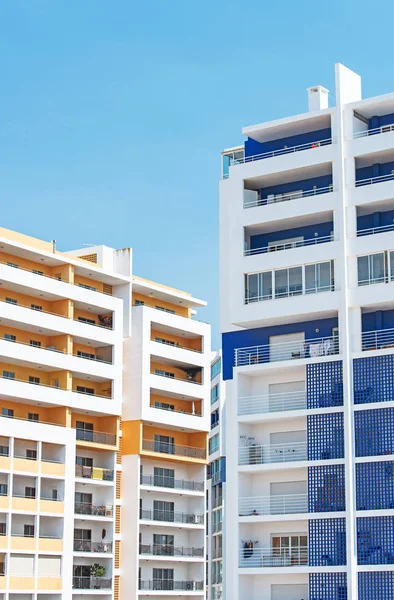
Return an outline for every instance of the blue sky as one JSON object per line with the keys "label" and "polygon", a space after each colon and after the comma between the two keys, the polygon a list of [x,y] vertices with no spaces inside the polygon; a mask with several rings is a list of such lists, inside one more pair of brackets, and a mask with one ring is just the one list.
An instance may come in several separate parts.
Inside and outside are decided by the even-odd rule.
{"label": "blue sky", "polygon": [[61,250],[78,247],[85,243],[102,243],[116,247],[133,246],[135,273],[183,289],[209,301],[209,308],[200,311],[200,318],[212,322],[214,347],[218,347],[218,181],[220,170],[220,150],[242,142],[241,127],[307,110],[306,86],[321,84],[333,90],[334,63],[339,61],[363,75],[363,97],[393,91],[392,36],[394,5],[384,0],[371,27],[371,5],[361,1],[332,0],[323,4],[309,1],[219,0],[155,0],[140,2],[129,0],[14,0],[0,3],[0,63],[1,67],[0,118],[0,184],[3,226],[48,240],[55,238]]}

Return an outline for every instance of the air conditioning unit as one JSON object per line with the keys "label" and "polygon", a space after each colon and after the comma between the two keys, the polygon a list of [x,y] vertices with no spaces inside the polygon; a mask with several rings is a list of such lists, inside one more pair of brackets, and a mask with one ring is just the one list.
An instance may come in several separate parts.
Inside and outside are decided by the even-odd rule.
{"label": "air conditioning unit", "polygon": [[185,586],[186,591],[193,591],[194,587],[194,585],[192,581],[186,581]]}

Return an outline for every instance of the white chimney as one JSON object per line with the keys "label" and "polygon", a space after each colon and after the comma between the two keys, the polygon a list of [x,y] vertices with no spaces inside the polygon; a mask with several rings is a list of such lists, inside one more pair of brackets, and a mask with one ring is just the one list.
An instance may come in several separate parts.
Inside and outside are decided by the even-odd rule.
{"label": "white chimney", "polygon": [[308,108],[309,112],[314,111],[322,110],[328,108],[328,96],[329,90],[321,86],[316,86],[307,89],[308,93]]}

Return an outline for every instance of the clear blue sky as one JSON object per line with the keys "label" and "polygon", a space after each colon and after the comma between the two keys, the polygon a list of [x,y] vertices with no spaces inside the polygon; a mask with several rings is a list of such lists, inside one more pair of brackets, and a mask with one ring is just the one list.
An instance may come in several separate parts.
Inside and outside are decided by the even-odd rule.
{"label": "clear blue sky", "polygon": [[241,126],[306,111],[306,87],[321,84],[333,90],[334,63],[339,61],[363,75],[363,96],[393,91],[393,36],[394,4],[384,0],[374,12],[369,2],[338,0],[323,3],[300,0],[246,0],[146,0],[142,2],[135,0],[3,0],[0,5],[0,50],[1,72],[0,97],[0,183],[2,212],[1,225],[49,240],[55,237],[61,250],[78,247],[85,243],[102,243],[116,247],[133,246],[135,273],[186,290],[209,301],[209,308],[200,311],[200,318],[212,322],[214,347],[218,347],[218,185],[221,149],[241,143]]}

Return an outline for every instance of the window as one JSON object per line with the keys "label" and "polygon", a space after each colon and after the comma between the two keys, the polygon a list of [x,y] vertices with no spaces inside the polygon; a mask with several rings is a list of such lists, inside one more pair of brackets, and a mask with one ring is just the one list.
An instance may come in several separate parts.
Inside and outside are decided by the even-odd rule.
{"label": "window", "polygon": [[38,311],[42,311],[43,309],[41,305],[31,304],[31,309]]}
{"label": "window", "polygon": [[9,456],[9,447],[7,446],[0,446],[0,456]]}
{"label": "window", "polygon": [[79,316],[78,319],[79,322],[81,322],[95,325],[96,323],[97,322],[93,319],[88,318]]}
{"label": "window", "polygon": [[278,270],[274,272],[275,276],[275,298],[280,298],[298,295],[302,294],[302,267],[294,267],[292,268]]}
{"label": "window", "polygon": [[94,395],[95,391],[94,388],[87,387],[83,386],[77,386],[76,388],[76,392],[90,395]]}
{"label": "window", "polygon": [[154,406],[156,408],[173,411],[175,410],[175,406],[170,404],[161,402],[155,401]]}
{"label": "window", "polygon": [[39,341],[34,340],[30,340],[30,346],[37,347],[41,347],[41,342]]}
{"label": "window", "polygon": [[8,297],[6,297],[6,303],[13,304],[13,305],[17,305],[18,303],[19,302],[15,299]]}
{"label": "window", "polygon": [[385,253],[378,253],[372,255],[362,256],[357,258],[358,266],[358,286],[380,283],[384,283],[386,280],[386,272]]}
{"label": "window", "polygon": [[218,359],[218,360],[214,362],[211,366],[211,380],[215,378],[221,371],[221,358]]}
{"label": "window", "polygon": [[25,489],[25,498],[36,498],[36,488],[34,487],[26,486]]}
{"label": "window", "polygon": [[329,260],[328,262],[305,265],[305,293],[314,293],[324,291],[328,291],[333,289],[333,263]]}
{"label": "window", "polygon": [[176,311],[172,309],[166,308],[157,305],[154,307],[158,310],[172,314],[176,314]]}
{"label": "window", "polygon": [[165,521],[174,522],[174,502],[172,502],[153,500],[153,519],[156,521]]}
{"label": "window", "polygon": [[159,337],[155,337],[155,341],[160,343],[168,345],[175,346],[176,344],[174,341]]}
{"label": "window", "polygon": [[3,369],[3,378],[10,379],[15,379],[15,372],[8,371],[4,371]]}
{"label": "window", "polygon": [[4,340],[14,342],[16,342],[16,336],[14,335],[5,333],[4,336]]}
{"label": "window", "polygon": [[8,494],[8,485],[6,484],[0,484],[0,496],[7,496]]}
{"label": "window", "polygon": [[30,413],[29,411],[28,416],[28,420],[31,421],[35,422],[39,422],[39,414],[35,413]]}
{"label": "window", "polygon": [[249,274],[245,275],[245,302],[248,303],[272,299],[272,272],[270,271],[261,273]]}
{"label": "window", "polygon": [[11,262],[7,262],[7,266],[9,266],[15,268],[19,268],[19,265],[15,263]]}
{"label": "window", "polygon": [[175,488],[175,470],[166,468],[158,467],[154,467],[154,485],[160,487],[164,487]]}
{"label": "window", "polygon": [[30,538],[34,537],[34,525],[26,524],[24,524],[24,537],[30,537]]}
{"label": "window", "polygon": [[0,535],[2,536],[6,535],[6,524],[7,523],[3,522],[1,523],[0,524]]}
{"label": "window", "polygon": [[34,449],[26,449],[26,458],[32,460],[37,460],[37,451]]}
{"label": "window", "polygon": [[136,299],[134,305],[137,306],[144,306],[145,304],[145,302],[141,300]]}
{"label": "window", "polygon": [[296,535],[294,536],[273,536],[271,542],[273,555],[283,558],[284,564],[286,564],[286,559],[290,560],[292,564],[307,564],[307,535]]}
{"label": "window", "polygon": [[96,357],[95,354],[91,353],[89,353],[81,351],[77,351],[77,356],[80,357],[89,359],[93,359],[93,361]]}
{"label": "window", "polygon": [[93,467],[93,458],[88,457],[76,456],[76,465],[80,466]]}
{"label": "window", "polygon": [[78,283],[78,286],[85,289],[93,291],[96,291],[96,288],[92,286],[81,283]]}
{"label": "window", "polygon": [[175,454],[175,450],[174,437],[166,436],[155,434],[154,437],[154,452],[160,452],[170,454]]}
{"label": "window", "polygon": [[171,372],[169,372],[159,369],[155,369],[154,372],[155,375],[157,375],[170,378],[175,378],[175,374]]}
{"label": "window", "polygon": [[14,417],[14,409],[2,408],[2,413],[1,413],[3,417],[12,418]]}
{"label": "window", "polygon": [[153,589],[160,591],[169,591],[174,589],[174,569],[162,568],[153,568]]}
{"label": "window", "polygon": [[219,434],[216,434],[216,435],[209,439],[209,454],[213,454],[215,452],[219,449]]}
{"label": "window", "polygon": [[218,400],[219,396],[219,384],[216,384],[211,390],[211,404],[215,403]]}
{"label": "window", "polygon": [[40,383],[40,378],[34,376],[30,376],[29,375],[28,382],[32,384],[39,385]]}
{"label": "window", "polygon": [[77,421],[76,422],[76,436],[78,440],[91,441],[93,441],[94,435],[94,430],[93,432],[94,427],[92,423]]}
{"label": "window", "polygon": [[32,273],[38,275],[43,276],[44,274],[43,272],[39,270],[34,269],[33,268]]}

